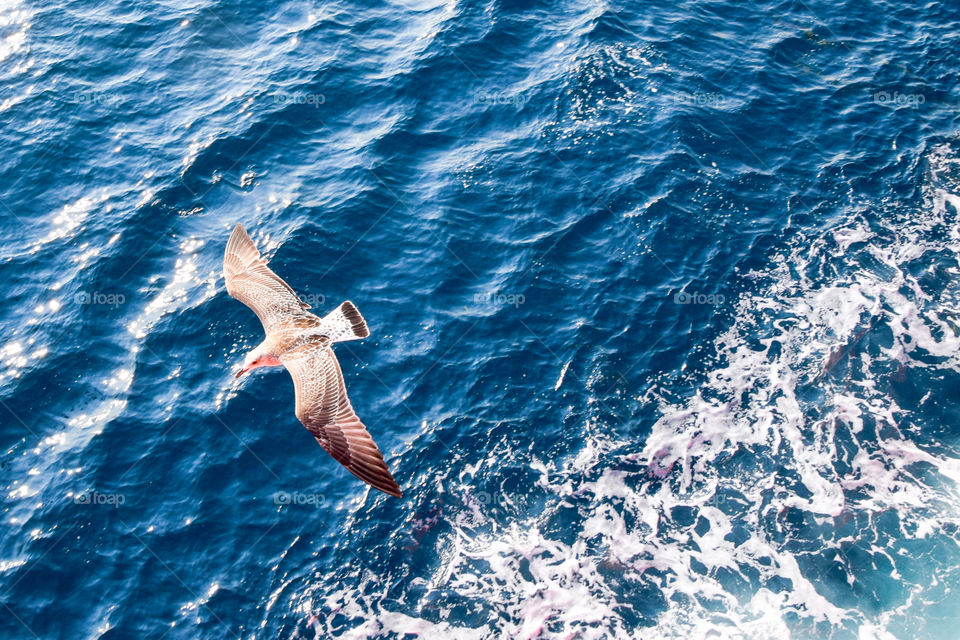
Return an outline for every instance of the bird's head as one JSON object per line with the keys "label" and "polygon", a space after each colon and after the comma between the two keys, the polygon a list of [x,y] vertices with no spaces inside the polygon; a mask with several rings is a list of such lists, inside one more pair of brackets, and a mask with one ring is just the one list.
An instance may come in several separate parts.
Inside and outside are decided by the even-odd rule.
{"label": "bird's head", "polygon": [[278,366],[282,364],[278,358],[271,351],[267,345],[262,343],[248,353],[245,358],[242,367],[236,373],[234,378],[239,378],[245,373],[255,368],[265,366]]}

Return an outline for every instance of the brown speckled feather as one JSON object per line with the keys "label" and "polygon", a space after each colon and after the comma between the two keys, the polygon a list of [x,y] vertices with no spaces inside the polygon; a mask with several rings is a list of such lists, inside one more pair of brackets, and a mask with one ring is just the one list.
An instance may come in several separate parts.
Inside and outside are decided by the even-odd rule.
{"label": "brown speckled feather", "polygon": [[357,477],[383,492],[400,498],[401,493],[374,441],[354,411],[348,398],[342,373],[335,355],[324,338],[290,351],[279,358],[294,379],[296,395],[296,415],[327,451]]}
{"label": "brown speckled feather", "polygon": [[305,311],[309,306],[301,301],[291,287],[269,268],[242,225],[237,224],[232,233],[226,247],[223,268],[226,287],[229,294],[253,310],[262,323],[265,333],[269,335],[272,331],[290,326],[314,326],[319,323],[319,318]]}
{"label": "brown speckled feather", "polygon": [[348,301],[322,319],[306,310],[309,306],[301,302],[293,290],[271,270],[242,226],[238,224],[234,229],[226,246],[224,262],[224,275],[228,292],[253,310],[263,325],[269,350],[286,367],[294,381],[296,397],[296,415],[330,455],[360,479],[383,492],[400,498],[401,493],[374,441],[354,411],[348,399],[342,373],[330,343],[367,337],[369,333],[366,323],[354,305]]}

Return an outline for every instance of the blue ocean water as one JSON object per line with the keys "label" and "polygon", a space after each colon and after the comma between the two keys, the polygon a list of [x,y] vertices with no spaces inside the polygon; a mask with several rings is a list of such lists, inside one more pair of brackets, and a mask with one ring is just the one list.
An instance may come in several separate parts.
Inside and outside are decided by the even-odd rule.
{"label": "blue ocean water", "polygon": [[[0,0],[0,291],[0,429],[4,496],[0,542],[0,638],[721,638],[948,639],[960,625],[960,137],[960,6],[955,3],[782,1],[581,2],[109,1]],[[226,294],[220,272],[225,241],[236,222],[243,222],[277,271],[321,314],[350,298],[367,318],[372,337],[336,346],[352,400],[406,494],[400,501],[372,492],[328,457],[293,416],[293,386],[286,372],[261,370],[238,382],[231,373],[262,333],[254,314]]]}

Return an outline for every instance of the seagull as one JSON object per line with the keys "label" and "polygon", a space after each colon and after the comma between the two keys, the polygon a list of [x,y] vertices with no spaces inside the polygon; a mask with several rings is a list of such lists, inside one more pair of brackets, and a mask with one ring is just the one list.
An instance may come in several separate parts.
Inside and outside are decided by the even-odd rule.
{"label": "seagull", "polygon": [[331,456],[364,482],[391,496],[401,497],[401,492],[372,437],[357,416],[347,396],[344,380],[338,361],[331,347],[333,343],[369,337],[367,324],[353,303],[348,300],[322,318],[308,311],[310,306],[301,300],[289,285],[270,269],[243,226],[238,223],[233,230],[225,249],[223,270],[227,293],[251,309],[262,323],[266,338],[247,354],[242,367],[236,374],[236,378],[258,367],[284,366],[293,378],[295,393],[295,413],[299,420]]}

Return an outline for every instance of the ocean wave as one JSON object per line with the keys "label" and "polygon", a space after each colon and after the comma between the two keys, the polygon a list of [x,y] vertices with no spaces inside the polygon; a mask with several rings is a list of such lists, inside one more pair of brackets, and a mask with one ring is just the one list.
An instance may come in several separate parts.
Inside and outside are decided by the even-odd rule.
{"label": "ocean wave", "polygon": [[[660,416],[640,449],[598,430],[565,460],[550,460],[506,450],[497,465],[531,465],[546,499],[541,512],[529,513],[516,506],[530,501],[498,487],[486,494],[472,489],[478,478],[498,471],[481,462],[455,477],[437,478],[442,497],[433,510],[409,516],[402,528],[413,532],[412,545],[432,545],[433,567],[394,577],[351,572],[318,582],[294,601],[315,637],[586,638],[739,638],[830,637],[889,638],[926,635],[922,612],[933,584],[956,585],[960,498],[960,453],[955,439],[925,436],[921,407],[936,400],[930,393],[912,404],[901,398],[902,386],[932,371],[958,375],[957,279],[958,158],[955,145],[941,144],[928,152],[929,179],[916,209],[856,213],[824,234],[798,238],[763,271],[751,274],[755,286],[736,303],[735,322],[715,342],[714,368],[687,373],[699,381],[694,396],[679,402],[657,387],[638,400],[658,404]],[[403,579],[398,599],[408,605],[395,611],[380,585]],[[942,543],[953,552],[934,560],[922,546]],[[941,278],[927,278],[925,272],[942,259]],[[807,274],[834,274],[827,282]],[[566,533],[555,535],[558,520]]]}

